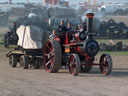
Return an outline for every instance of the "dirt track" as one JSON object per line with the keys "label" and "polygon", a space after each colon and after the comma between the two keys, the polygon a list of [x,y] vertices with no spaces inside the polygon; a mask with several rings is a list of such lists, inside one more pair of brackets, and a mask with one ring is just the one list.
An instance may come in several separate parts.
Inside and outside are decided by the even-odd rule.
{"label": "dirt track", "polygon": [[20,68],[11,68],[8,63],[8,59],[5,57],[5,53],[0,53],[0,96],[128,96],[128,64],[127,62],[128,56],[113,56],[114,60],[114,67],[113,72],[111,76],[105,77],[104,76],[100,74],[100,72],[97,68],[93,68],[93,69],[90,73],[86,74],[82,74],[82,72],[79,76],[75,77],[71,76],[68,72],[69,71],[64,69],[59,71],[59,73],[53,74],[48,73],[43,70],[34,70],[32,69],[24,70]]}

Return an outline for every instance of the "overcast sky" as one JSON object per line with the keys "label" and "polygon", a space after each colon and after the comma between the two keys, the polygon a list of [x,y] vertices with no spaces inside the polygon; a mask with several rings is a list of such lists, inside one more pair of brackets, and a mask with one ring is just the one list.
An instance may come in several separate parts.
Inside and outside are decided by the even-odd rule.
{"label": "overcast sky", "polygon": [[[100,4],[102,1],[106,3],[113,2],[119,2],[117,3],[122,2],[124,2],[122,3],[127,2],[128,2],[128,0],[97,0]],[[71,4],[72,3],[77,3],[87,1],[85,0],[69,0]],[[17,2],[26,2],[26,0],[12,0],[12,2],[16,3]],[[38,3],[43,1],[41,0],[28,0],[31,2],[37,2]],[[10,0],[0,0],[0,2],[8,2]],[[93,0],[91,0],[91,1],[92,1]]]}

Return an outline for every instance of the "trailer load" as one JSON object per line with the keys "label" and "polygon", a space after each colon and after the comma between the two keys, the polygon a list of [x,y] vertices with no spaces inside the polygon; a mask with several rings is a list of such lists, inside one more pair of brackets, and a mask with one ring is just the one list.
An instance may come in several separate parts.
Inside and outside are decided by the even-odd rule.
{"label": "trailer load", "polygon": [[23,48],[24,49],[41,49],[42,47],[42,42],[43,30],[42,29],[38,27],[33,25],[27,26],[21,25],[17,30],[17,32],[16,32],[18,36],[19,39],[17,45]]}

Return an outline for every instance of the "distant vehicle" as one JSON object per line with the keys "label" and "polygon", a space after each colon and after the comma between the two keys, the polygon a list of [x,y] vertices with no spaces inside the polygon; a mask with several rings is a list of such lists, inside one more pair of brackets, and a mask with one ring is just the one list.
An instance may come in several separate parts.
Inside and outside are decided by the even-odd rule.
{"label": "distant vehicle", "polygon": [[126,24],[122,22],[119,22],[119,23],[112,19],[111,19],[107,21],[102,21],[101,24],[100,28],[98,33],[101,34],[98,36],[105,37],[112,39],[127,39],[128,37],[128,26],[126,26]]}

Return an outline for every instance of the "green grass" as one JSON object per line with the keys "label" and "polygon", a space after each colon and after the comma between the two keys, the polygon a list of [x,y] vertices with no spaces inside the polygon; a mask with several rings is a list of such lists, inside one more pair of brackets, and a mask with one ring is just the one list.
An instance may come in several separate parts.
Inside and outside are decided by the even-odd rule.
{"label": "green grass", "polygon": [[[128,51],[101,51],[97,54],[100,55],[106,53],[111,55],[118,56],[128,56]],[[97,39],[98,43],[108,43],[110,42],[108,41],[113,39]],[[128,44],[128,39],[117,39],[119,40],[115,39],[114,40],[116,42],[122,41],[123,43],[124,44]]]}
{"label": "green grass", "polygon": [[[110,42],[108,41],[113,39],[95,39],[100,43],[108,43]],[[128,44],[128,39],[117,39],[119,40],[115,39],[114,40],[116,42],[122,41],[124,45],[125,44]]]}
{"label": "green grass", "polygon": [[128,51],[101,51],[97,54],[100,55],[105,54],[109,54],[115,56],[128,56]]}
{"label": "green grass", "polygon": [[0,45],[3,45],[3,41],[4,43],[3,38],[4,38],[4,34],[0,33]]}

